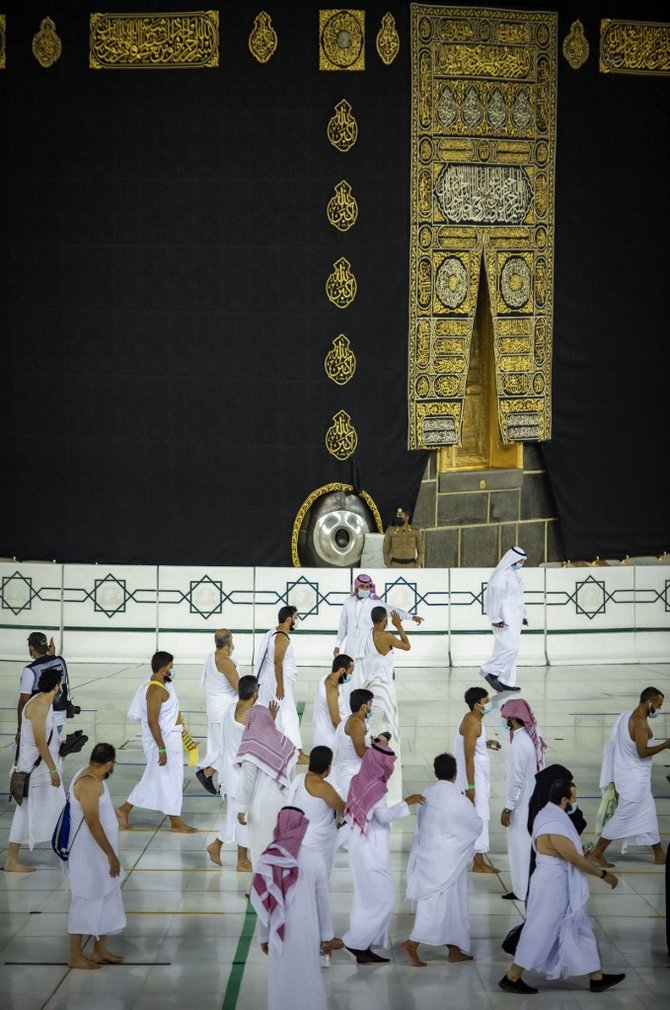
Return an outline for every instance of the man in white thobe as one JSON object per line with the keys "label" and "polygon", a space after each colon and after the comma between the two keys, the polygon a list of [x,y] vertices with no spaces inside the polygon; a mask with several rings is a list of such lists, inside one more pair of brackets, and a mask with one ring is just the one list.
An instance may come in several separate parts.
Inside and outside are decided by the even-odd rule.
{"label": "man in white thobe", "polygon": [[116,809],[121,829],[130,830],[129,815],[135,805],[160,812],[169,817],[172,832],[193,833],[196,829],[186,824],[181,817],[184,773],[182,750],[182,735],[183,727],[178,698],[173,685],[173,655],[159,650],[151,659],[152,679],[138,688],[128,712],[128,717],[141,723],[142,746],[147,760],[146,769],[140,781],[133,789],[126,802]]}
{"label": "man in white thobe", "polygon": [[373,706],[374,696],[371,691],[359,687],[349,695],[349,705],[351,712],[348,718],[344,718],[337,727],[333,752],[333,765],[331,777],[339,794],[346,800],[351,780],[360,769],[363,757],[371,742],[371,735],[368,725]]}
{"label": "man in white thobe", "polygon": [[28,793],[16,808],[10,829],[7,855],[4,867],[5,872],[33,872],[35,868],[19,862],[20,845],[27,845],[31,851],[35,844],[50,840],[65,802],[65,796],[59,773],[59,737],[54,728],[53,704],[61,689],[61,675],[57,669],[48,669],[41,674],[37,693],[28,700],[22,709],[18,755],[16,765],[18,771],[30,774]]}
{"label": "man in white thobe", "polygon": [[551,979],[589,974],[591,992],[602,992],[623,981],[625,974],[603,974],[597,946],[586,907],[590,894],[586,875],[600,877],[615,889],[619,880],[605,869],[600,869],[583,856],[579,836],[568,815],[576,800],[576,788],[570,780],[559,779],[551,786],[549,802],[536,817],[533,828],[533,841],[537,854],[537,866],[531,878],[526,919],[521,932],[513,963],[498,984],[503,991],[520,995],[536,994],[538,989],[527,985],[521,977],[525,968],[541,972]]}
{"label": "man in white thobe", "polygon": [[507,829],[507,843],[512,890],[502,897],[507,900],[526,900],[528,886],[531,849],[531,838],[528,829],[529,804],[536,785],[536,774],[543,768],[546,745],[539,735],[534,713],[526,701],[522,699],[512,699],[501,706],[501,715],[510,733],[510,748],[508,754],[506,777],[507,781],[505,806],[501,814],[501,825]]}
{"label": "man in white thobe", "polygon": [[456,735],[454,752],[457,764],[456,786],[473,804],[482,822],[482,829],[476,841],[472,872],[487,873],[500,872],[483,858],[489,850],[490,791],[491,785],[490,764],[488,750],[500,750],[501,744],[494,740],[487,740],[484,716],[491,711],[492,704],[485,689],[475,686],[465,692],[464,698],[469,710],[462,720]]}
{"label": "man in white thobe", "polygon": [[221,866],[221,850],[224,844],[237,844],[237,872],[250,872],[252,867],[248,854],[249,840],[249,830],[247,825],[240,824],[237,817],[239,810],[236,798],[239,777],[238,752],[247,722],[248,713],[258,699],[258,683],[256,678],[250,675],[240,678],[238,688],[238,702],[227,709],[223,721],[223,752],[220,779],[222,790],[226,797],[226,815],[225,822],[216,839],[206,847],[212,863]]}
{"label": "man in white thobe", "polygon": [[333,936],[328,882],[323,861],[317,852],[302,843],[309,822],[301,811],[293,807],[285,807],[279,811],[271,840],[257,861],[250,899],[258,917],[258,939],[264,954],[269,955],[268,990],[267,1010],[327,1010],[327,1002],[319,956],[342,947],[342,941]]}
{"label": "man in white thobe", "polygon": [[349,862],[353,883],[353,895],[349,928],[342,938],[344,944],[359,964],[388,963],[389,959],[374,952],[371,947],[388,947],[388,929],[395,907],[395,889],[390,856],[390,825],[392,821],[408,815],[410,805],[425,802],[420,794],[413,794],[394,806],[388,806],[386,784],[391,776],[395,759],[393,752],[378,744],[373,744],[364,754],[360,770],[352,779],[348,794],[345,816],[351,828],[349,842]]}
{"label": "man in white thobe", "polygon": [[389,805],[393,805],[402,799],[402,781],[400,723],[395,683],[394,650],[410,651],[411,645],[397,610],[391,612],[392,623],[398,632],[398,636],[387,630],[389,616],[386,607],[375,606],[370,613],[373,625],[365,640],[363,658],[358,662],[362,668],[361,677],[364,687],[374,693],[376,716],[370,721],[373,735],[389,734],[388,739],[396,757],[393,774],[387,785]]}
{"label": "man in white thobe", "polygon": [[259,645],[258,654],[259,658],[255,666],[255,675],[259,684],[259,703],[267,708],[272,700],[278,702],[277,729],[290,739],[299,752],[298,764],[306,764],[309,757],[303,752],[299,719],[294,694],[294,687],[298,676],[298,672],[290,632],[294,631],[298,621],[298,612],[295,606],[288,605],[281,608],[278,613],[278,625],[265,634]]}
{"label": "man in white thobe", "polygon": [[206,753],[196,772],[196,777],[203,787],[213,795],[218,795],[213,780],[214,774],[221,776],[221,766],[223,759],[223,726],[224,716],[228,708],[237,701],[239,676],[236,663],[232,656],[234,648],[232,633],[227,629],[219,629],[214,633],[215,651],[206,658],[202,673],[201,682],[205,692],[207,717],[208,723]]}
{"label": "man in white thobe", "polygon": [[485,611],[491,623],[494,637],[494,648],[491,656],[481,667],[480,674],[493,689],[499,692],[521,690],[516,684],[516,666],[520,643],[522,626],[527,626],[528,622],[524,599],[524,587],[519,573],[526,560],[526,554],[519,546],[515,546],[506,552],[489,579],[485,595]]}
{"label": "man in white thobe", "polygon": [[407,899],[416,902],[415,922],[410,937],[401,946],[413,965],[419,967],[427,965],[418,958],[417,949],[420,943],[448,947],[448,961],[453,963],[471,960],[467,870],[482,823],[473,806],[456,787],[456,759],[445,752],[434,759],[434,772],[438,781],[424,791],[425,804],[418,809],[417,826],[407,867]]}
{"label": "man in white thobe", "polygon": [[338,823],[344,814],[345,801],[328,780],[331,769],[333,753],[329,747],[319,746],[312,749],[307,773],[296,775],[289,789],[288,802],[302,810],[309,823],[303,844],[319,853],[325,864],[328,878],[330,877],[338,840]]}
{"label": "man in white thobe", "polygon": [[277,729],[275,722],[278,712],[278,704],[272,700],[268,709],[258,701],[248,712],[246,724],[235,762],[239,775],[236,787],[237,818],[240,825],[248,825],[249,854],[253,868],[272,838],[278,812],[285,802],[298,752],[291,740]]}
{"label": "man in white thobe", "polygon": [[[97,969],[102,964],[121,964],[123,957],[110,951],[105,937],[121,932],[126,924],[121,888],[125,875],[119,863],[119,825],[106,781],[113,772],[116,758],[115,747],[106,743],[99,743],[93,749],[89,765],[74,776],[70,789],[71,822],[68,860],[63,865],[69,881],[71,896],[68,924],[70,938],[69,967],[79,969]],[[93,936],[95,941],[91,957],[84,956],[82,945],[84,937]]]}
{"label": "man in white thobe", "polygon": [[344,649],[356,663],[349,690],[354,690],[363,686],[362,673],[357,662],[364,654],[366,637],[372,629],[372,610],[376,607],[384,607],[389,615],[394,609],[402,620],[411,620],[418,624],[423,623],[423,618],[409,613],[397,607],[393,607],[376,595],[376,586],[369,575],[362,573],[355,577],[352,594],[344,602],[341,612],[333,655],[337,656]]}
{"label": "man in white thobe", "polygon": [[615,813],[605,826],[602,834],[589,857],[602,867],[610,866],[604,854],[612,840],[622,839],[622,853],[630,845],[651,845],[655,864],[665,864],[666,858],[660,839],[657,816],[651,788],[652,757],[670,747],[670,739],[656,744],[648,720],[657,718],[662,709],[664,694],[654,687],[648,687],[641,693],[639,703],[635,709],[624,712],[615,723],[604,752],[600,782],[601,790],[613,782],[618,796],[618,803]]}

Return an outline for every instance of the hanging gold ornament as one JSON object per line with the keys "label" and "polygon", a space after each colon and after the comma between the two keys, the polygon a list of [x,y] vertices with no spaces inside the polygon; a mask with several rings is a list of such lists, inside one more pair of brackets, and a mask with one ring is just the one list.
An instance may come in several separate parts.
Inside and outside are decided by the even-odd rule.
{"label": "hanging gold ornament", "polygon": [[348,231],[356,222],[358,215],[358,204],[352,193],[351,185],[345,180],[341,180],[334,188],[334,194],[327,203],[327,217],[330,224],[342,232]]}
{"label": "hanging gold ornament", "polygon": [[267,63],[277,50],[278,40],[277,34],[272,25],[271,15],[264,11],[260,11],[254,19],[254,24],[248,40],[248,45],[251,53],[259,63]]}
{"label": "hanging gold ornament", "polygon": [[334,106],[334,114],[329,121],[327,127],[327,135],[330,142],[336,149],[344,153],[351,149],[356,142],[358,135],[358,125],[351,111],[352,107],[346,99],[342,99]]}
{"label": "hanging gold ornament", "polygon": [[41,21],[40,28],[33,38],[32,43],[32,52],[38,63],[44,68],[50,68],[59,58],[62,51],[61,42],[56,32],[56,26],[52,19],[48,17]]}
{"label": "hanging gold ornament", "polygon": [[328,277],[326,283],[326,293],[329,300],[337,307],[343,309],[349,306],[355,298],[357,293],[357,284],[356,279],[351,270],[351,265],[346,258],[340,257],[333,265],[333,271]]}
{"label": "hanging gold ornament", "polygon": [[350,340],[341,332],[337,337],[333,339],[331,348],[326,355],[324,362],[324,369],[329,379],[335,383],[342,386],[349,382],[356,370],[356,358],[350,346]]}
{"label": "hanging gold ornament", "polygon": [[587,61],[590,49],[588,41],[584,34],[584,28],[582,22],[578,19],[572,23],[569,33],[563,41],[562,48],[564,57],[572,69],[578,69]]}
{"label": "hanging gold ornament", "polygon": [[358,439],[357,433],[351,422],[351,417],[346,411],[341,410],[332,417],[332,424],[327,430],[325,438],[325,444],[329,453],[340,461],[346,460],[356,450]]}
{"label": "hanging gold ornament", "polygon": [[400,41],[396,26],[395,19],[391,13],[387,12],[382,19],[381,26],[376,38],[376,46],[378,54],[383,63],[388,66],[394,61],[398,54],[400,46]]}

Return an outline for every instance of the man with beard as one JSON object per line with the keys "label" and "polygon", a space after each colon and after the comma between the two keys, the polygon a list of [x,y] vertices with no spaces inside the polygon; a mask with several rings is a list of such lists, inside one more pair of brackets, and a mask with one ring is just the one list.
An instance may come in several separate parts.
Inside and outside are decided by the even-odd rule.
{"label": "man with beard", "polygon": [[[71,891],[68,930],[70,937],[69,968],[96,969],[102,964],[120,964],[124,958],[107,949],[106,936],[123,931],[126,924],[121,888],[125,874],[121,868],[118,855],[119,826],[106,780],[114,771],[116,751],[109,743],[99,743],[93,748],[89,765],[74,776],[70,789],[71,824],[68,861],[64,864]],[[95,937],[92,957],[85,956],[82,951],[82,940],[89,936]]]}
{"label": "man with beard", "polygon": [[157,810],[169,817],[172,832],[193,833],[196,829],[186,824],[181,817],[183,798],[182,716],[179,707],[179,701],[173,685],[173,655],[159,650],[151,659],[152,679],[137,690],[128,712],[128,717],[141,723],[142,743],[147,761],[145,772],[125,803],[116,810],[121,829],[130,830],[129,815],[134,806]]}
{"label": "man with beard", "polygon": [[278,624],[275,629],[270,629],[260,642],[258,653],[260,658],[255,667],[255,673],[259,686],[259,705],[266,707],[275,699],[280,706],[276,721],[278,731],[289,738],[299,752],[298,764],[307,764],[308,756],[303,752],[298,713],[293,691],[298,674],[290,633],[294,631],[298,621],[298,612],[295,606],[288,605],[281,608],[278,613]]}

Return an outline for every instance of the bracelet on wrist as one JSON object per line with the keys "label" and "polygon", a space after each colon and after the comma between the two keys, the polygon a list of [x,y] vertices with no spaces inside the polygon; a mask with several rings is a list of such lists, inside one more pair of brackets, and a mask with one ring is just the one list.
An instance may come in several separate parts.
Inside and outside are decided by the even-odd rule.
{"label": "bracelet on wrist", "polygon": [[49,770],[49,774],[52,776],[55,775],[59,774],[58,773],[57,769],[54,768]]}
{"label": "bracelet on wrist", "polygon": [[475,785],[468,785],[466,791],[475,791]]}
{"label": "bracelet on wrist", "polygon": [[166,753],[166,748],[159,748],[158,751],[160,753]]}

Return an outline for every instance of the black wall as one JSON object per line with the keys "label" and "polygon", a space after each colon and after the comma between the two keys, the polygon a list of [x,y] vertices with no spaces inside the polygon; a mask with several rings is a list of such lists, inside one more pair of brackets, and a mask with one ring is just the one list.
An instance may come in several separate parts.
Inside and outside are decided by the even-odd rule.
{"label": "black wall", "polygon": [[[282,1],[269,8],[280,40],[277,54],[263,67],[250,57],[246,40],[260,3],[221,4],[219,69],[98,71],[88,70],[88,9],[80,4],[7,3],[7,69],[0,71],[2,348],[0,554],[74,561],[288,565],[293,518],[310,491],[331,481],[351,481],[352,461],[338,462],[325,451],[324,436],[333,414],[344,407],[357,427],[359,480],[385,514],[415,499],[427,455],[405,451],[408,270],[410,72],[407,3],[367,3],[366,71],[359,73],[318,72],[318,3]],[[653,17],[645,5],[628,3],[587,16],[583,5],[560,10],[560,40],[575,17],[583,19],[592,50],[588,65],[575,73],[559,56],[559,93],[554,355],[554,440],[545,450],[568,557],[659,551],[670,544],[663,485],[667,370],[668,106],[670,79],[600,75],[597,70],[599,16]],[[325,206],[336,181],[349,180],[359,203],[359,222],[343,237],[326,221]],[[327,379],[322,360],[338,332],[348,335],[359,362],[355,378],[342,390]],[[348,98],[359,123],[359,143],[346,155],[331,147],[324,133],[335,103]],[[358,281],[358,298],[342,312],[325,299],[324,281],[341,254],[349,258]],[[53,17],[64,48],[58,64],[43,70],[31,55],[31,39],[43,16]],[[389,69],[376,56],[374,38],[384,11],[393,11],[401,37],[401,54]],[[163,11],[166,2],[118,0],[105,9]]]}

